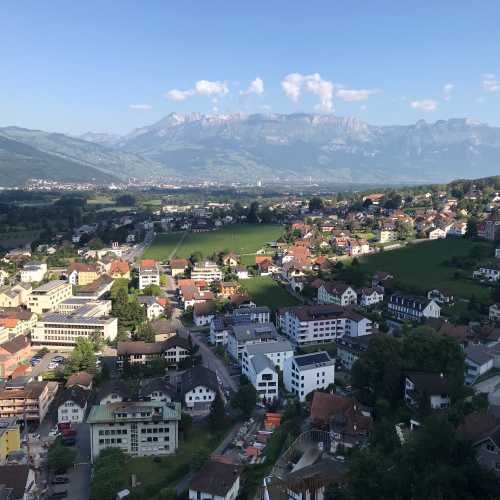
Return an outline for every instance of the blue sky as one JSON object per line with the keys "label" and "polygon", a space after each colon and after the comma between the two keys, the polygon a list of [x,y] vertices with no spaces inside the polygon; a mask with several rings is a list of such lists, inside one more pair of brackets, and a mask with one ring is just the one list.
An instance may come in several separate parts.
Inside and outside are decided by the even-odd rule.
{"label": "blue sky", "polygon": [[25,0],[4,4],[0,18],[0,126],[11,125],[73,133],[92,131],[122,133],[157,120],[172,111],[231,112],[331,112],[344,116],[354,116],[376,124],[399,124],[466,116],[500,126],[500,2],[473,3],[469,1],[412,2],[367,0],[293,1],[216,1],[90,0],[71,2],[59,0]]}

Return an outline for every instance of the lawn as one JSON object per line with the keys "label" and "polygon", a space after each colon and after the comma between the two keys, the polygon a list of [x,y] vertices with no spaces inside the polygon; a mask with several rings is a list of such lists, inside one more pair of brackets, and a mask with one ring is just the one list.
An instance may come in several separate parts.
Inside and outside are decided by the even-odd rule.
{"label": "lawn", "polygon": [[453,279],[456,269],[443,265],[443,261],[454,256],[460,257],[467,256],[474,245],[488,244],[475,242],[463,239],[450,239],[430,241],[409,245],[403,248],[366,256],[361,259],[362,268],[372,274],[376,271],[382,271],[394,273],[396,279],[410,286],[426,291],[435,287],[440,287],[448,290],[458,297],[469,298],[473,295],[480,299],[484,300],[489,297],[489,288],[473,281],[468,279]]}
{"label": "lawn", "polygon": [[259,306],[267,306],[274,311],[279,308],[284,307],[298,305],[299,301],[288,293],[285,288],[270,277],[266,276],[262,276],[240,281],[244,288],[249,294],[254,302]]}
{"label": "lawn", "polygon": [[283,232],[283,227],[279,225],[253,224],[237,224],[225,226],[216,231],[201,233],[188,233],[182,241],[183,233],[158,234],[151,245],[144,254],[144,258],[150,258],[158,260],[167,260],[172,252],[179,258],[186,258],[195,252],[201,252],[203,256],[207,257],[217,252],[224,251],[233,251],[239,254],[254,254],[268,242],[274,241],[280,237]]}
{"label": "lawn", "polygon": [[164,488],[174,488],[178,482],[188,471],[193,461],[198,455],[210,453],[219,443],[222,439],[222,435],[218,435],[209,430],[207,426],[202,424],[194,424],[189,432],[188,439],[181,443],[175,455],[168,457],[162,457],[160,461],[155,461],[154,457],[139,457],[130,459],[126,466],[125,476],[129,478],[131,474],[135,474],[140,485],[133,490],[132,499],[140,499],[147,498],[151,500],[159,498],[159,495],[151,496],[151,492],[157,492]]}

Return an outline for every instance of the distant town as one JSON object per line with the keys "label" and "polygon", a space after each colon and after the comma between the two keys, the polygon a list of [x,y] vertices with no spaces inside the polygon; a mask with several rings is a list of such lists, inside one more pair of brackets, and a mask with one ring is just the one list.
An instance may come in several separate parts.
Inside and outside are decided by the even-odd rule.
{"label": "distant town", "polygon": [[324,186],[240,186],[131,183],[102,186],[32,180],[25,188],[0,190],[0,499],[68,498],[73,500],[280,499],[306,500],[463,498],[500,499],[500,176],[439,185],[390,187],[350,186],[346,191]]}

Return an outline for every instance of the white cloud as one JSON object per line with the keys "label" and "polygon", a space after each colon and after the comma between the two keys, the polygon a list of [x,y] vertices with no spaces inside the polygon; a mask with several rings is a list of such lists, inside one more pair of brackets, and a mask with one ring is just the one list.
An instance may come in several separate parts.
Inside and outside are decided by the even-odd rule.
{"label": "white cloud", "polygon": [[360,89],[358,90],[341,88],[336,91],[336,95],[345,101],[351,102],[356,101],[360,101],[368,99],[372,95],[382,92],[378,89]]}
{"label": "white cloud", "polygon": [[259,77],[258,77],[250,83],[248,87],[245,91],[240,91],[240,95],[245,96],[246,96],[253,94],[261,96],[264,92],[264,84],[263,80]]}
{"label": "white cloud", "polygon": [[226,83],[227,82],[218,81],[198,80],[195,85],[195,90],[196,94],[208,96],[213,95],[225,95],[230,92]]}
{"label": "white cloud", "polygon": [[130,109],[135,110],[151,110],[152,108],[152,106],[148,104],[130,104],[129,107]]}
{"label": "white cloud", "polygon": [[193,90],[183,90],[173,89],[166,93],[166,97],[168,100],[175,101],[175,102],[182,101],[193,95]]}
{"label": "white cloud", "polygon": [[499,92],[500,90],[500,84],[496,78],[497,77],[493,74],[488,73],[482,75],[482,85],[483,89],[489,92]]}
{"label": "white cloud", "polygon": [[451,95],[453,92],[455,88],[455,84],[451,83],[448,83],[444,85],[442,91],[444,95],[443,99],[446,101],[448,101],[451,99]]}
{"label": "white cloud", "polygon": [[322,79],[319,73],[315,73],[310,75],[303,75],[299,73],[292,73],[287,75],[281,83],[284,94],[295,102],[297,102],[303,89],[306,91],[315,95],[319,98],[319,103],[315,108],[322,111],[332,111],[333,105],[333,85],[330,81]]}
{"label": "white cloud", "polygon": [[366,111],[368,109],[366,105],[361,105],[360,108],[361,111]]}
{"label": "white cloud", "polygon": [[422,111],[431,112],[436,110],[438,106],[438,104],[435,100],[431,99],[424,99],[422,100],[410,101],[410,106],[415,109],[421,110]]}

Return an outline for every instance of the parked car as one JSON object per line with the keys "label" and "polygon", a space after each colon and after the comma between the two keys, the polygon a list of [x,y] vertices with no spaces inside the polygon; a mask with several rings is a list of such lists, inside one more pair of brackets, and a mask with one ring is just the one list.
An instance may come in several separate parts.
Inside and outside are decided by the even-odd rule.
{"label": "parked car", "polygon": [[65,358],[63,356],[59,355],[52,358],[52,360],[53,362],[60,363],[64,362]]}
{"label": "parked car", "polygon": [[35,441],[36,440],[40,440],[40,434],[38,433],[31,433],[29,434],[28,435],[28,439],[31,440]]}
{"label": "parked car", "polygon": [[60,433],[60,432],[57,426],[56,426],[49,431],[48,436],[51,437],[57,437]]}
{"label": "parked car", "polygon": [[69,483],[69,478],[66,476],[56,476],[52,479],[51,483],[54,484],[64,484]]}
{"label": "parked car", "polygon": [[61,422],[57,424],[57,427],[60,432],[61,431],[64,429],[70,429],[71,427],[71,423],[69,422]]}

